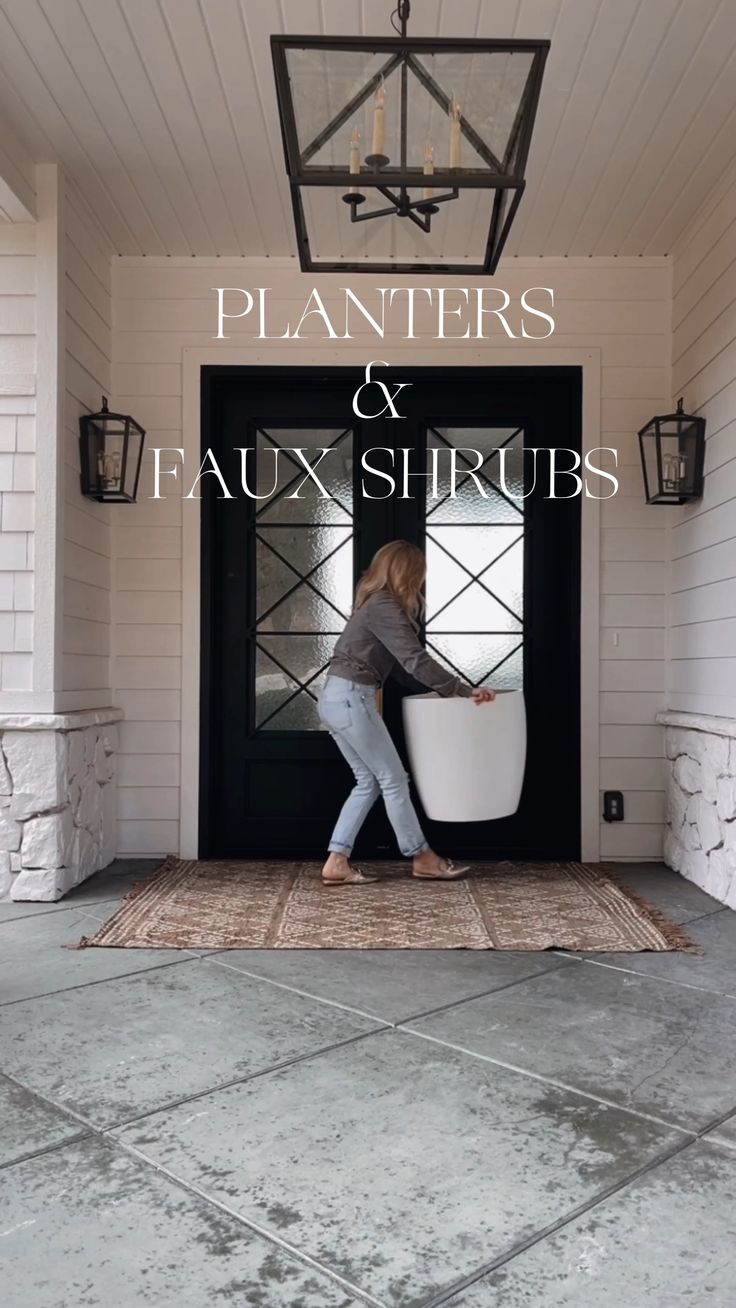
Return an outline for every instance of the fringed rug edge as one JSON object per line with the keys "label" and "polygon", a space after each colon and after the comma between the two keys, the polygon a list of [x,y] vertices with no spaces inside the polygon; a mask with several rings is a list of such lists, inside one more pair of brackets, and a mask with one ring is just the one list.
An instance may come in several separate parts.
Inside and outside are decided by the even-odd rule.
{"label": "fringed rug edge", "polygon": [[[135,883],[124,896],[119,907],[113,915],[99,926],[96,932],[88,936],[82,936],[78,942],[68,944],[62,947],[71,950],[80,950],[92,947],[102,947],[103,943],[101,939],[117,922],[118,918],[135,899],[150,888],[152,881],[186,861],[173,854],[167,854],[159,866],[154,869],[151,875],[147,880]],[[125,948],[125,945],[111,945],[107,942],[104,947],[113,948]]]}
{"label": "fringed rug edge", "polygon": [[[652,923],[660,932],[673,951],[684,952],[703,956],[703,948],[699,945],[684,931],[683,927],[671,921],[662,909],[654,905],[643,896],[624,883],[615,878],[609,873],[610,877],[615,883],[623,894],[641,911],[648,915]],[[659,952],[661,951],[644,950],[639,952]]]}

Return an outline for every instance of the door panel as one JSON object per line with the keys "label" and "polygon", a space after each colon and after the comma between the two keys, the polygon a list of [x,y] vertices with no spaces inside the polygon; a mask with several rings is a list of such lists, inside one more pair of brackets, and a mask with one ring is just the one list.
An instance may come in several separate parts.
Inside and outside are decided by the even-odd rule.
{"label": "door panel", "polygon": [[[475,686],[524,687],[529,719],[528,768],[520,809],[513,818],[481,824],[424,824],[431,843],[445,852],[474,857],[576,857],[579,850],[579,499],[547,500],[545,483],[531,480],[529,447],[580,447],[580,375],[577,369],[402,369],[395,379],[411,382],[402,395],[404,419],[355,422],[351,404],[362,370],[212,368],[203,375],[203,448],[212,448],[229,485],[237,491],[244,446],[249,495],[223,500],[216,478],[207,478],[203,497],[201,854],[212,856],[320,856],[351,780],[347,766],[317,720],[316,703],[332,648],[349,615],[355,583],[379,545],[398,536],[418,543],[427,553],[427,583],[423,638],[434,657]],[[364,828],[356,855],[395,857],[393,838],[379,803]],[[400,703],[407,690],[391,680],[383,697],[384,719],[405,756]],[[325,499],[305,463],[330,493]],[[360,463],[369,448],[372,474]],[[394,493],[387,493],[389,473],[397,479]]]}

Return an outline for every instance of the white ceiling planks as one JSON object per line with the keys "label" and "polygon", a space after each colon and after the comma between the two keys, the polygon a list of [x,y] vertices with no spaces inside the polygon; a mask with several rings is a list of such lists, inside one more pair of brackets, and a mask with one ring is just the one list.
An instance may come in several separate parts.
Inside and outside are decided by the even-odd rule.
{"label": "white ceiling planks", "polygon": [[[676,43],[666,42],[667,58],[659,62],[647,80],[650,107],[643,122],[639,119],[634,133],[642,136],[638,157],[627,184],[608,221],[596,239],[595,253],[602,253],[606,243],[615,243],[623,253],[667,253],[669,244],[660,251],[654,238],[662,221],[670,215],[673,203],[683,211],[691,175],[700,163],[704,148],[725,123],[730,123],[731,140],[730,151],[720,158],[720,165],[727,166],[733,156],[736,137],[736,78],[733,74],[733,56],[736,51],[736,5],[733,0],[723,0],[715,6],[712,0],[699,0],[695,6],[684,0],[675,27],[679,38]],[[707,190],[691,193],[689,199],[695,206],[706,198]],[[657,96],[659,112],[653,111],[652,99]],[[717,174],[713,174],[707,189],[716,181]],[[638,201],[632,214],[632,201]]]}
{"label": "white ceiling planks", "polygon": [[[270,32],[389,34],[390,0],[0,0],[0,115],[36,161],[59,159],[84,197],[115,252],[125,254],[281,256],[296,251],[290,200],[285,174],[269,46]],[[409,29],[418,35],[547,37],[552,43],[529,162],[527,188],[506,252],[521,255],[631,255],[667,253],[736,154],[736,0],[415,0]],[[347,227],[345,209],[338,195],[320,225],[321,249],[341,254],[372,238]],[[478,227],[483,202],[474,196],[474,210],[432,234],[439,256],[455,256]],[[394,250],[405,252],[408,234],[395,233]]]}

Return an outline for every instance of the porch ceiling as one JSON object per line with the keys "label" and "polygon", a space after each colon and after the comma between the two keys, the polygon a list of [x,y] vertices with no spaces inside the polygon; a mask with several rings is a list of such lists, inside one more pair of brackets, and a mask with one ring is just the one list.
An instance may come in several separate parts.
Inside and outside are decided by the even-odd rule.
{"label": "porch ceiling", "polygon": [[[119,254],[176,255],[287,255],[296,252],[283,160],[268,41],[271,31],[389,34],[390,0],[57,0],[0,0],[0,111],[37,161],[59,160],[80,189]],[[719,176],[733,163],[736,138],[736,3],[732,0],[415,0],[410,29],[415,34],[550,37],[552,44],[528,169],[528,188],[506,251],[518,255],[665,255]]]}

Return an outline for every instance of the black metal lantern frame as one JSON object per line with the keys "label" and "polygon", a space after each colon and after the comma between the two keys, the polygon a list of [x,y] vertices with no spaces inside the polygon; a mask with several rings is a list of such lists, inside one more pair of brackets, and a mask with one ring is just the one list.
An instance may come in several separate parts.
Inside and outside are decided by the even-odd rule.
{"label": "black metal lantern frame", "polygon": [[680,505],[700,498],[703,494],[705,446],[705,418],[683,413],[683,399],[679,399],[675,413],[653,417],[638,433],[646,499],[649,504],[671,504]]}
{"label": "black metal lantern frame", "polygon": [[145,430],[129,415],[109,412],[107,399],[103,396],[101,412],[80,416],[80,444],[81,491],[84,496],[101,503],[130,503],[136,500],[141,469]]}
{"label": "black metal lantern frame", "polygon": [[[409,4],[402,0],[396,12],[402,25],[392,37],[271,36],[271,45],[286,165],[290,183],[300,263],[302,271],[494,274],[525,188],[524,173],[550,41],[459,38],[413,38],[406,35]],[[428,234],[440,206],[449,211],[464,192],[489,195],[490,217],[484,255],[477,263],[465,258],[461,264],[420,258],[410,261],[364,257],[331,261],[312,255],[304,201],[311,188],[336,188],[341,192],[352,224],[401,217]],[[488,139],[493,123],[492,105],[478,124],[471,107],[464,113],[452,85],[443,85],[433,71],[432,58],[447,56],[443,68],[462,71],[462,56],[496,56],[487,77],[475,78],[475,100],[478,105],[487,86],[505,101],[503,121],[492,146]],[[409,121],[418,95],[448,122],[458,122],[454,160],[451,140],[449,163],[432,159],[425,144],[425,163],[409,160],[420,144],[410,132]],[[382,95],[389,78],[396,91],[395,160],[385,153],[382,98],[379,137],[374,124],[371,153],[357,157],[357,127],[349,138],[350,124]],[[330,69],[346,98],[335,111],[330,106]],[[504,87],[505,56],[519,56],[509,90]],[[459,165],[460,138],[476,166]],[[363,207],[369,197],[381,200],[378,208]]]}

